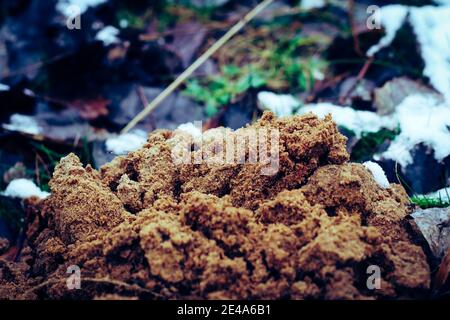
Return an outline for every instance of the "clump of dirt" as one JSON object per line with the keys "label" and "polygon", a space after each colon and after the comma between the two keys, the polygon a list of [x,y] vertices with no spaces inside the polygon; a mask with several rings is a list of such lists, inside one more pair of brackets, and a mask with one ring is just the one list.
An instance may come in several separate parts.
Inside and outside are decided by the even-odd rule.
{"label": "clump of dirt", "polygon": [[[261,175],[262,163],[220,164],[215,163],[175,164],[171,155],[175,144],[187,138],[184,132],[160,131],[152,134],[144,147],[126,156],[116,158],[98,172],[90,167],[84,168],[74,154],[64,157],[56,168],[51,183],[52,196],[40,203],[32,231],[27,233],[26,245],[16,263],[0,261],[0,298],[59,299],[63,298],[92,299],[125,298],[192,299],[360,299],[419,297],[427,295],[430,284],[430,272],[423,249],[415,244],[404,219],[409,212],[407,195],[401,186],[393,184],[387,190],[380,187],[366,168],[359,164],[349,163],[345,145],[346,140],[337,130],[330,116],[322,120],[311,114],[287,118],[275,119],[272,114],[267,113],[254,125],[233,132],[226,129],[213,129],[205,133],[202,146],[192,146],[193,156],[217,150],[217,136],[224,132],[239,142],[245,141],[248,129],[275,129],[279,131],[279,170],[271,175]],[[68,289],[69,266],[78,266],[81,273],[81,289]],[[367,286],[368,267],[373,265],[381,269],[381,280],[376,289]]]}

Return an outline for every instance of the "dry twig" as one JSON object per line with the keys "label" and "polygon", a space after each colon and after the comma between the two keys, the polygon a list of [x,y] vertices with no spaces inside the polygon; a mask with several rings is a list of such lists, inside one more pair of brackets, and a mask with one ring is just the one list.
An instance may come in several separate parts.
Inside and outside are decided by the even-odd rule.
{"label": "dry twig", "polygon": [[244,27],[244,26],[275,0],[264,0],[248,13],[224,35],[216,42],[204,53],[189,67],[182,73],[163,91],[143,110],[138,114],[122,129],[121,133],[126,133],[142,120],[176,89],[197,69],[215,53],[219,49]]}

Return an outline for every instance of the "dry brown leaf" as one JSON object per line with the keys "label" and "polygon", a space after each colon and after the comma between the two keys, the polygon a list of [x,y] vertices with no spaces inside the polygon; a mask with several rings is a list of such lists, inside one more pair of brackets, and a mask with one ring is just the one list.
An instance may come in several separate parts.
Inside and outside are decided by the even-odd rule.
{"label": "dry brown leaf", "polygon": [[109,112],[107,107],[111,102],[111,101],[100,97],[99,98],[88,100],[76,100],[70,103],[71,106],[78,109],[81,117],[87,120],[93,120],[101,116],[106,116]]}

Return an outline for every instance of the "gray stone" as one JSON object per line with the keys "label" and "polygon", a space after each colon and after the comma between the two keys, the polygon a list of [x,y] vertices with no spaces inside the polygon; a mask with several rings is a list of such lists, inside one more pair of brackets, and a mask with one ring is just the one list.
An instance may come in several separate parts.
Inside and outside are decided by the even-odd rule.
{"label": "gray stone", "polygon": [[435,258],[441,259],[445,253],[450,247],[450,207],[446,208],[440,208],[420,209],[411,214],[411,216],[414,220],[414,222],[424,237],[428,244],[431,251]]}

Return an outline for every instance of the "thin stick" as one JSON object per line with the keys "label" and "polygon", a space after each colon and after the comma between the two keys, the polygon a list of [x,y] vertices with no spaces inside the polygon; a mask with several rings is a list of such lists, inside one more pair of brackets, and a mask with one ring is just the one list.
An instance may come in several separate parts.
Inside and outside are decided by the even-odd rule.
{"label": "thin stick", "polygon": [[356,29],[355,16],[355,2],[354,0],[350,0],[348,6],[348,14],[351,27],[351,31],[353,39],[355,52],[360,56],[365,56],[362,52],[358,36]]}
{"label": "thin stick", "polygon": [[341,104],[345,104],[345,102],[361,82],[367,73],[375,58],[371,57],[366,60],[366,61],[359,73],[355,81],[350,88],[343,97],[340,98],[340,102]]}
{"label": "thin stick", "polygon": [[223,36],[216,42],[203,54],[188,68],[181,74],[163,91],[144,109],[138,114],[122,129],[121,133],[126,133],[139,123],[143,119],[188,78],[194,71],[198,68],[208,59],[230,39],[236,34],[250,21],[275,0],[265,0],[255,7],[249,12]]}

